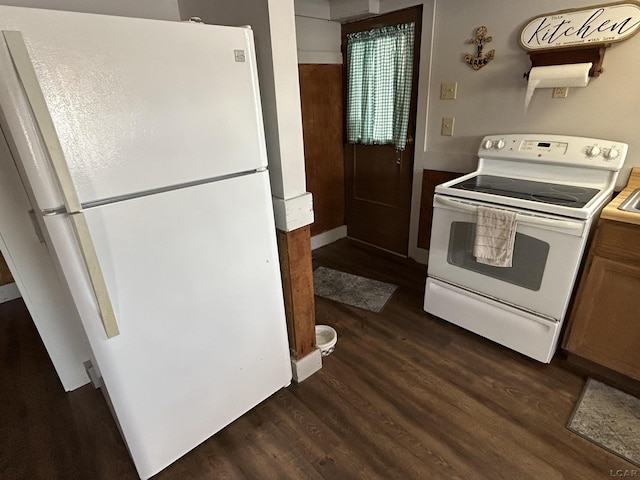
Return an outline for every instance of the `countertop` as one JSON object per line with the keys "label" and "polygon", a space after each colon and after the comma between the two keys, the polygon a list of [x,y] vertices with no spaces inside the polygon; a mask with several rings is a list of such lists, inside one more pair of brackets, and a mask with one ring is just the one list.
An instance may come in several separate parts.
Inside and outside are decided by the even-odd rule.
{"label": "countertop", "polygon": [[618,207],[635,189],[640,188],[640,166],[632,169],[627,185],[602,211],[600,218],[605,219],[640,225],[640,214],[619,210]]}

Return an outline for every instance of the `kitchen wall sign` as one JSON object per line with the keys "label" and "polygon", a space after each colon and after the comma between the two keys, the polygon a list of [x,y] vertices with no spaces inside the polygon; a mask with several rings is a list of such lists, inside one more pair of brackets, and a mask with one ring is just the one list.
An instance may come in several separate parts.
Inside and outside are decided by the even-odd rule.
{"label": "kitchen wall sign", "polygon": [[530,20],[523,28],[520,34],[520,43],[530,56],[532,67],[567,64],[592,63],[589,73],[589,77],[598,77],[603,71],[602,65],[605,51],[613,43],[625,40],[636,34],[640,28],[640,0],[629,0],[624,2],[598,5],[576,9],[569,9],[541,15]]}
{"label": "kitchen wall sign", "polygon": [[476,52],[473,54],[464,54],[464,60],[469,66],[475,70],[478,70],[483,67],[495,57],[495,50],[491,50],[485,54],[483,52],[485,44],[492,41],[492,37],[487,35],[487,28],[484,26],[480,26],[476,31],[476,37],[468,41],[468,43],[476,44]]}
{"label": "kitchen wall sign", "polygon": [[606,44],[623,41],[637,33],[640,28],[640,2],[630,1],[628,2],[594,6],[585,8],[564,10],[539,16],[528,22],[522,30],[520,37],[520,42],[523,48],[530,51],[534,51],[555,48],[563,48],[574,47],[583,45]]}

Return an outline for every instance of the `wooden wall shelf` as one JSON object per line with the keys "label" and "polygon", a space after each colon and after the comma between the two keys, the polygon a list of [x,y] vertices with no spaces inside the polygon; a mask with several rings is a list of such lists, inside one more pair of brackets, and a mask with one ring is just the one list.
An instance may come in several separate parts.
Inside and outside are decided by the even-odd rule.
{"label": "wooden wall shelf", "polygon": [[603,62],[605,51],[612,44],[597,44],[599,45],[552,49],[548,49],[541,51],[528,51],[533,67],[581,63],[592,63],[593,65],[589,72],[589,77],[598,77],[603,71]]}

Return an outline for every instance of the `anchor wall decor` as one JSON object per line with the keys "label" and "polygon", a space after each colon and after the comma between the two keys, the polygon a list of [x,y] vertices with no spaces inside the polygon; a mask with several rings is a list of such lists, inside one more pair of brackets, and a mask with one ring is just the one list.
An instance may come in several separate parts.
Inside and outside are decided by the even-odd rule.
{"label": "anchor wall decor", "polygon": [[476,54],[465,54],[464,57],[465,62],[474,70],[478,70],[488,64],[495,56],[495,50],[491,50],[485,55],[483,55],[484,44],[492,41],[492,37],[486,35],[488,29],[484,26],[480,26],[476,31],[476,37],[468,41],[468,43],[476,44]]}

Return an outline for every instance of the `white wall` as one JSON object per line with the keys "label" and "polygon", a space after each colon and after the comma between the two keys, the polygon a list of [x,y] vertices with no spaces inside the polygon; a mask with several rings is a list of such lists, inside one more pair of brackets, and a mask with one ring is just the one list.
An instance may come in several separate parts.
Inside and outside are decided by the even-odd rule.
{"label": "white wall", "polygon": [[180,18],[177,0],[0,0],[0,4],[36,8],[42,8],[56,10],[64,10],[87,13],[105,14],[110,15],[169,20],[179,20]]}
{"label": "white wall", "polygon": [[298,63],[305,64],[342,64],[341,43],[341,23],[330,19],[331,12],[329,0],[294,0],[296,34],[298,57]]}
{"label": "white wall", "polygon": [[338,22],[308,17],[299,15],[297,9],[295,19],[297,43],[298,63],[303,64],[342,64],[341,43],[341,24]]}
{"label": "white wall", "polygon": [[296,16],[300,16],[319,19],[330,20],[331,10],[331,5],[330,0],[294,0],[294,7]]}
{"label": "white wall", "polygon": [[[536,90],[527,113],[524,113],[524,101],[527,84],[522,75],[532,67],[529,58],[518,42],[520,30],[532,17],[562,9],[593,5],[594,2],[579,0],[541,0],[527,3],[498,0],[480,2],[471,0],[447,0],[439,3],[436,19],[428,127],[424,161],[425,168],[466,171],[475,166],[474,157],[482,135],[503,132],[533,132],[565,134],[610,139],[630,143],[630,154],[620,187],[626,179],[631,165],[640,166],[640,137],[637,132],[640,125],[640,90],[637,85],[640,74],[640,63],[635,60],[640,52],[640,37],[634,37],[607,49],[604,59],[604,73],[585,88],[570,88],[566,99],[551,99],[551,89]],[[479,71],[475,72],[462,61],[462,54],[474,50],[465,41],[473,37],[476,29],[485,24],[493,40],[485,49],[495,49],[495,59]],[[440,82],[458,82],[458,100],[439,100]],[[453,138],[439,135],[442,116],[455,116],[455,132]]]}

